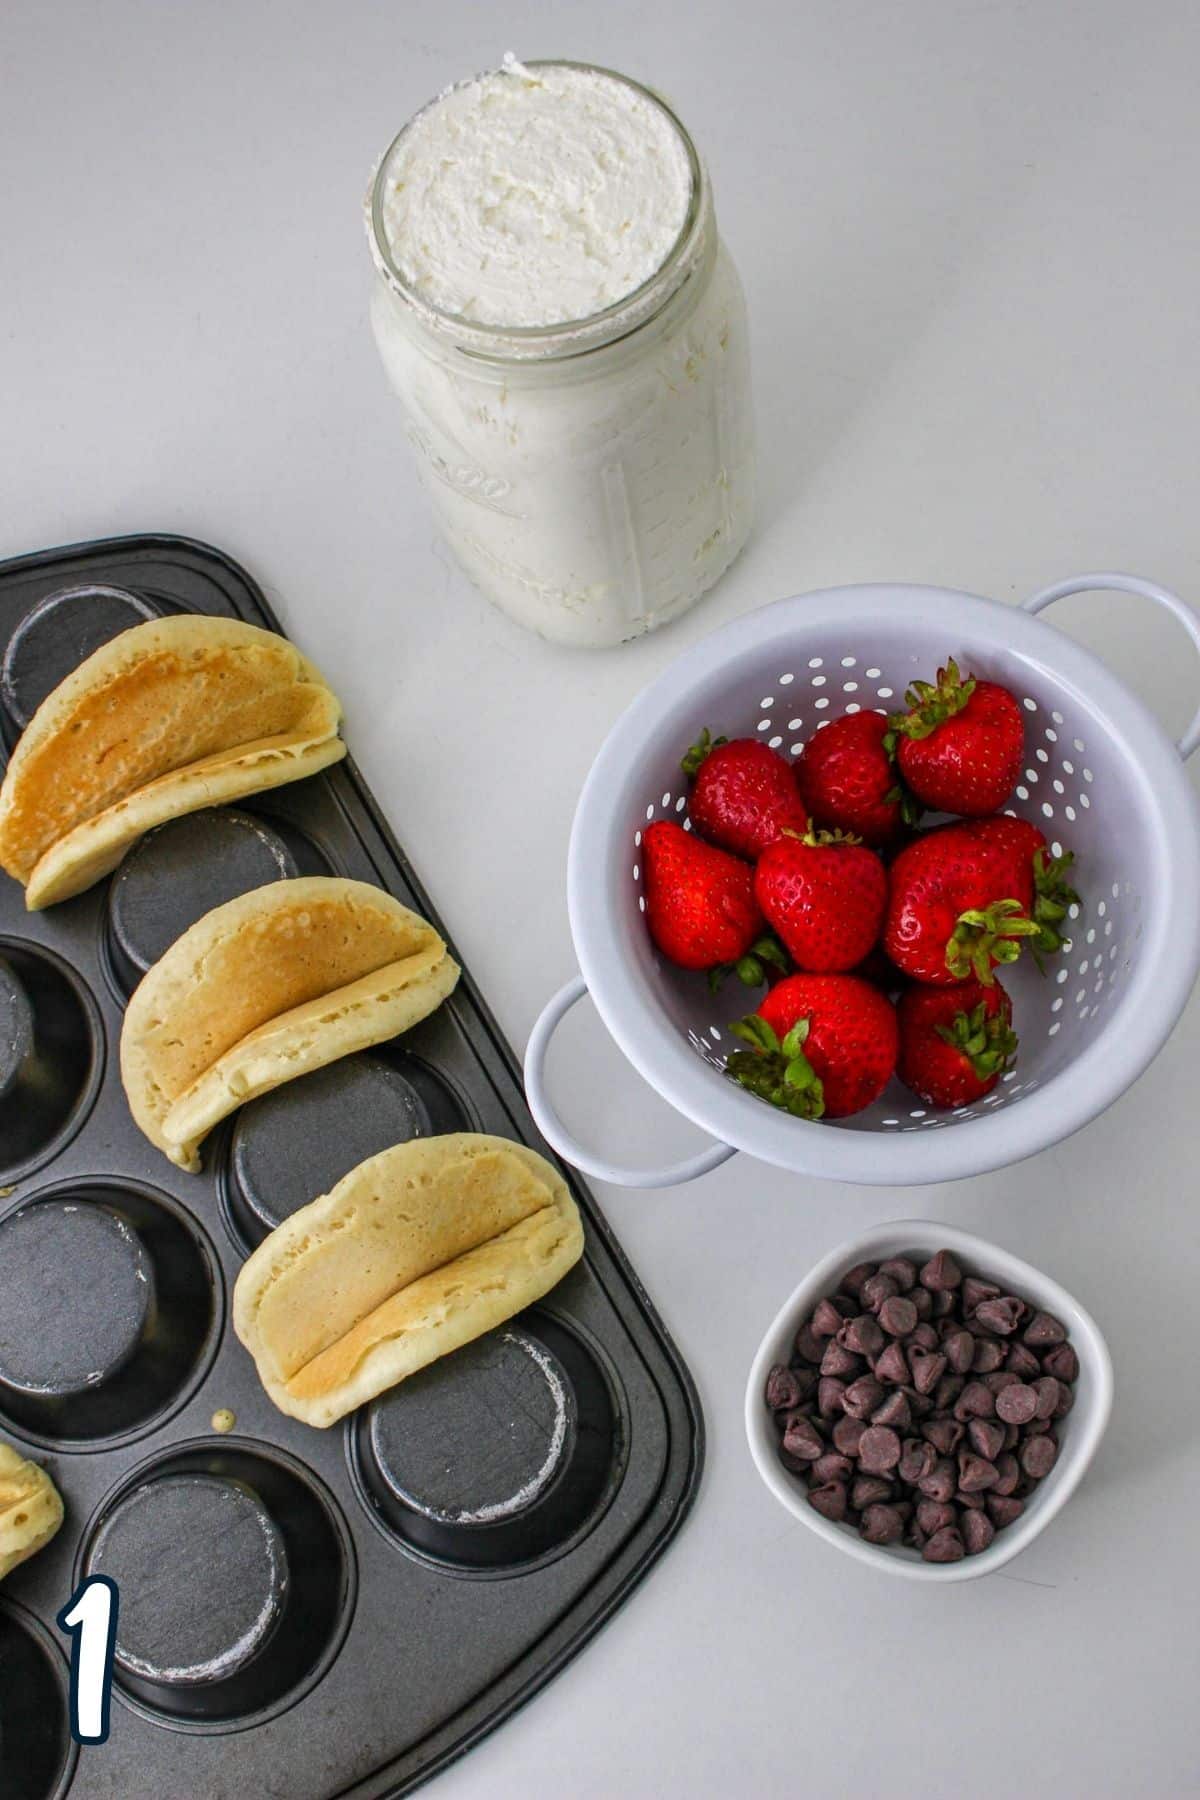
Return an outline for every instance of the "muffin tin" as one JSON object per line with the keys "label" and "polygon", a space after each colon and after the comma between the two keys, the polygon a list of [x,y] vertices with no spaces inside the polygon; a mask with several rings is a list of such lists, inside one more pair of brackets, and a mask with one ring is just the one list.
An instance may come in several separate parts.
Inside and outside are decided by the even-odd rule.
{"label": "muffin tin", "polygon": [[[438,925],[437,916],[349,760],[289,789],[163,825],[132,848],[112,878],[49,912],[27,915],[16,883],[0,878],[0,1432],[46,1465],[66,1499],[67,1521],[52,1545],[6,1580],[0,1602],[0,1788],[6,1797],[203,1795],[212,1800],[286,1789],[290,1800],[400,1795],[460,1753],[537,1690],[582,1646],[671,1540],[693,1499],[702,1459],[702,1420],[689,1376],[590,1197],[565,1170],[585,1217],[586,1258],[541,1304],[322,1433],[279,1415],[229,1325],[230,1291],[245,1255],[279,1222],[372,1152],[408,1137],[461,1129],[490,1131],[546,1150],[525,1107],[515,1064],[468,973],[448,1002],[410,1033],[255,1100],[209,1138],[200,1176],[178,1172],[136,1132],[121,1091],[116,1058],[123,1005],[145,969],[201,912],[264,880],[329,872],[374,881]],[[220,551],[176,537],[136,537],[50,552],[0,564],[0,736],[10,749],[42,696],[83,655],[125,626],[173,609],[233,616],[278,629],[256,585]],[[111,1575],[122,1589],[110,1742],[76,1754],[67,1736],[67,1666],[54,1617],[86,1573]]]}

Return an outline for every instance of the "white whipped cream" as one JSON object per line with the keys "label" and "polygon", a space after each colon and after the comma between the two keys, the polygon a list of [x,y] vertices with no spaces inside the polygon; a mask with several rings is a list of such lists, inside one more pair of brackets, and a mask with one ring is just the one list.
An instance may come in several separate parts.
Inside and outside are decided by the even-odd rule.
{"label": "white whipped cream", "polygon": [[389,249],[404,280],[430,306],[477,322],[507,327],[538,327],[584,319],[626,298],[659,271],[683,231],[693,187],[686,145],[668,112],[646,93],[605,72],[559,64],[528,68],[509,56],[502,67],[450,89],[417,116],[394,148],[386,171],[382,213]]}

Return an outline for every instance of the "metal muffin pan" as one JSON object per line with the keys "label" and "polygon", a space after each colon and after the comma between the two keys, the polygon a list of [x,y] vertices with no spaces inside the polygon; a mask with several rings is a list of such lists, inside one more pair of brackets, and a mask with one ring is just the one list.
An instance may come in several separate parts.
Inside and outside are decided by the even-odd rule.
{"label": "metal muffin pan", "polygon": [[[29,916],[18,885],[0,876],[0,1432],[47,1467],[66,1499],[67,1520],[53,1544],[4,1582],[0,1610],[0,1793],[38,1800],[53,1796],[228,1800],[267,1791],[296,1800],[371,1799],[408,1792],[521,1705],[585,1644],[672,1539],[696,1493],[704,1428],[690,1377],[587,1191],[566,1171],[585,1218],[585,1260],[538,1306],[322,1433],[279,1415],[229,1325],[230,1292],[244,1257],[277,1223],[368,1155],[406,1137],[471,1128],[546,1148],[526,1110],[516,1066],[468,973],[448,1002],[408,1035],[261,1097],[211,1134],[198,1177],[176,1170],[140,1136],[127,1113],[116,1064],[123,1005],[147,965],[202,912],[248,887],[297,873],[337,873],[375,882],[444,929],[350,759],[294,787],[165,825],[133,847],[113,877],[66,904]],[[219,550],[176,537],[135,537],[53,551],[0,564],[0,737],[9,748],[45,692],[83,655],[126,625],[171,610],[223,614],[278,629],[258,587]],[[65,1643],[53,1620],[88,1572],[111,1575],[122,1588],[110,1742],[76,1754],[67,1736]]]}

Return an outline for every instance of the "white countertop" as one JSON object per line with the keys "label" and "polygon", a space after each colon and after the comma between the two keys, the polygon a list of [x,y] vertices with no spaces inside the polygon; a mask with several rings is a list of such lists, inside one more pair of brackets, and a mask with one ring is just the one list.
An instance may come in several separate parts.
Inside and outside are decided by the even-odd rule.
{"label": "white countertop", "polygon": [[[1200,600],[1197,470],[1200,137],[1194,108],[1200,13],[1185,0],[997,5],[991,0],[748,0],[611,0],[603,7],[447,0],[430,7],[251,0],[234,7],[12,0],[0,16],[0,555],[109,534],[159,528],[211,539],[245,562],[345,699],[352,747],[515,1047],[573,962],[564,905],[564,849],[578,787],[614,715],[671,657],[722,621],[788,591],[871,578],[930,581],[1012,600],[1080,567],[1126,567]],[[707,1472],[693,1519],[647,1583],[561,1679],[437,1783],[442,1800],[782,1793],[1084,1797],[1198,1794],[1195,1494],[1200,1486],[1195,1320],[1200,1281],[1193,1130],[1200,1010],[1195,1003],[1150,1074],[1083,1134],[1017,1169],[940,1189],[901,1192],[809,1185],[741,1158],[683,1191],[598,1195],[695,1374],[710,1428]],[[608,62],[667,90],[711,161],[719,215],[749,291],[760,433],[762,512],[750,549],[714,595],[674,629],[611,654],[547,649],[486,607],[436,544],[365,322],[369,264],[358,209],[372,159],[420,101],[508,49]],[[1060,1519],[1003,1576],[936,1591],[910,1588],[840,1558],[783,1513],[752,1471],[739,1416],[747,1361],[782,1298],[817,1255],[872,1220],[939,1216],[996,1239],[1064,1281],[1098,1317],[1117,1363],[1118,1408],[1091,1476]],[[577,1012],[552,1069],[568,1117],[635,1156],[698,1142],[627,1069],[589,1008]],[[1200,674],[1177,626],[1117,598],[1071,601],[1056,617],[1110,659],[1176,729],[1190,713]]]}

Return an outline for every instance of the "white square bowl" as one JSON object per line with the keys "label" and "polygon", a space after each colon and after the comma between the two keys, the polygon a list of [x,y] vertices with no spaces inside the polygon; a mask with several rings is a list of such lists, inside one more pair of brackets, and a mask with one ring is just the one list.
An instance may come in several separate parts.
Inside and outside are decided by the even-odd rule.
{"label": "white square bowl", "polygon": [[[1002,1248],[950,1225],[928,1221],[898,1221],[879,1225],[830,1252],[791,1293],[765,1335],[750,1370],[745,1399],[745,1424],[751,1452],[762,1479],[783,1506],[823,1539],[865,1563],[888,1573],[926,1582],[955,1582],[994,1573],[1022,1551],[1061,1510],[1083,1477],[1106,1430],[1113,1398],[1112,1364],[1104,1338],[1090,1314],[1056,1282]],[[1036,1486],[1020,1518],[997,1533],[989,1549],[951,1564],[928,1564],[909,1546],[874,1546],[864,1541],[852,1525],[829,1522],[810,1505],[801,1479],[783,1467],[778,1454],[779,1435],[763,1396],[769,1368],[791,1358],[795,1333],[822,1297],[837,1290],[841,1275],[857,1264],[905,1254],[922,1264],[941,1248],[949,1250],[967,1273],[992,1281],[1058,1318],[1066,1327],[1080,1366],[1073,1408],[1059,1424],[1060,1453],[1051,1473]]]}

